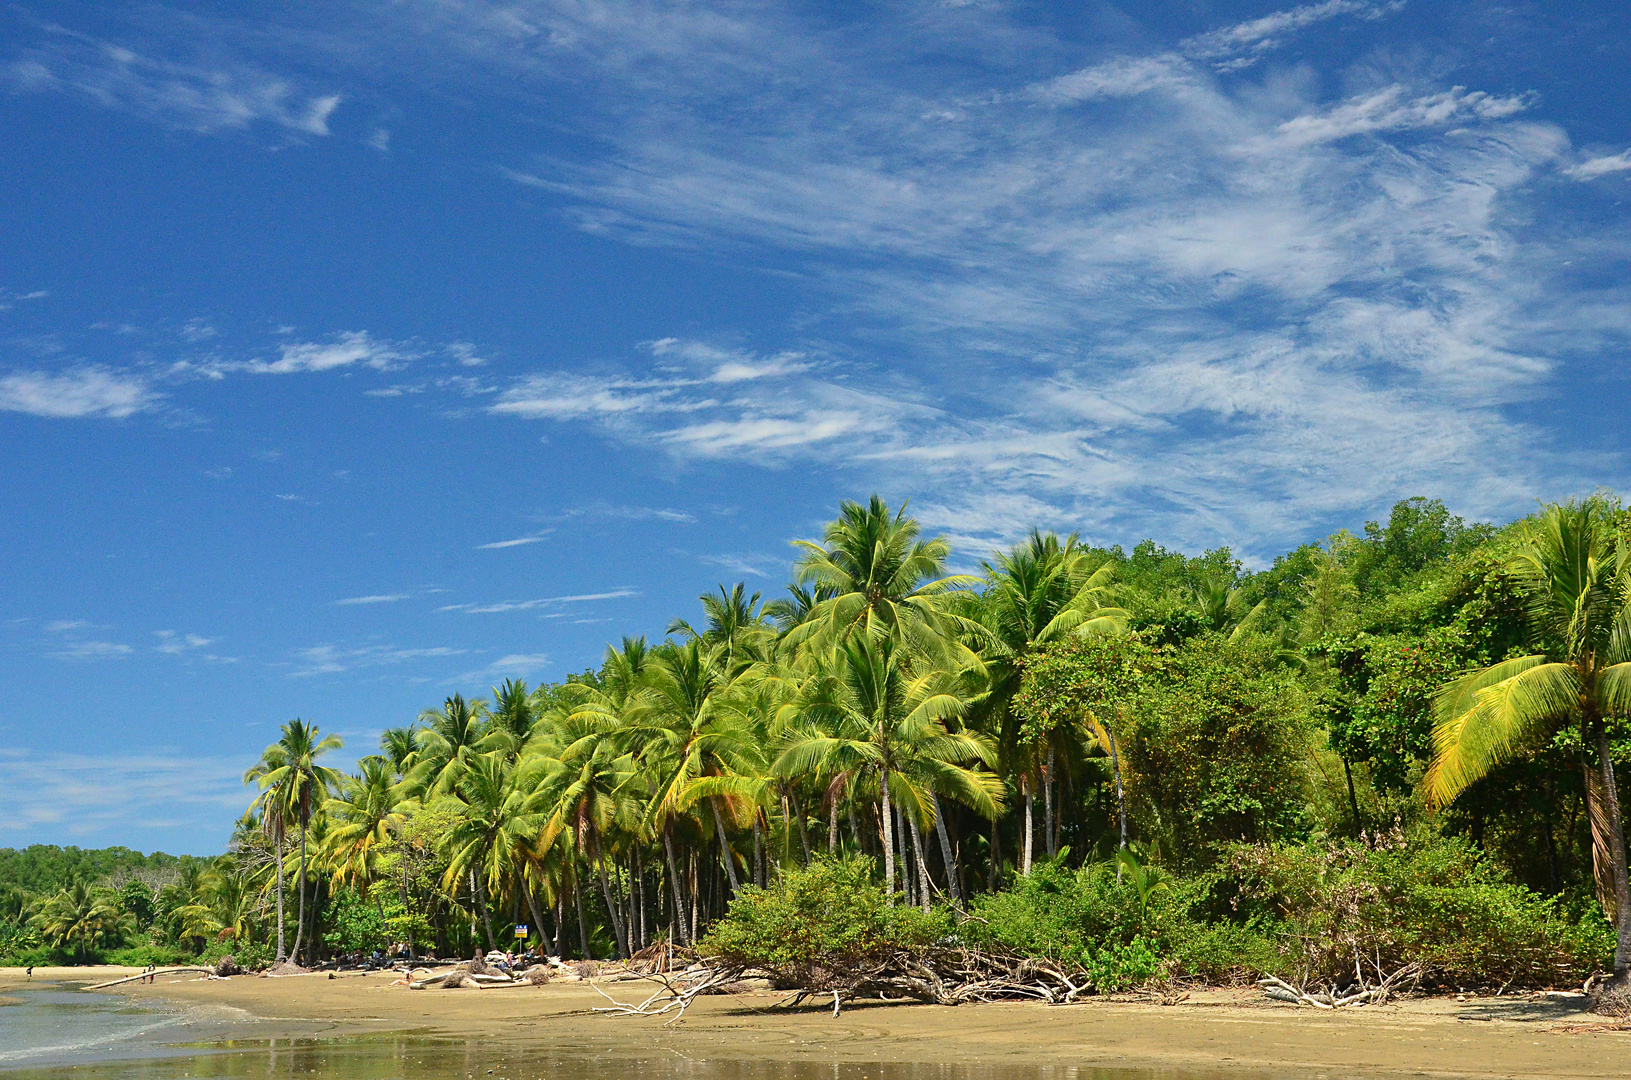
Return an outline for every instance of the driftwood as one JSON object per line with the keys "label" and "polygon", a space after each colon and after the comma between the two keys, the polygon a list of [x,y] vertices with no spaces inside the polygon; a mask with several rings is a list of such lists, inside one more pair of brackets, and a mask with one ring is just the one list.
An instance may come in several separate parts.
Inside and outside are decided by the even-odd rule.
{"label": "driftwood", "polygon": [[202,967],[178,967],[156,970],[105,982],[86,987],[85,990],[96,990],[106,988],[152,977],[192,973],[208,975],[212,975],[216,973],[214,968]]}
{"label": "driftwood", "polygon": [[838,970],[806,964],[785,970],[767,970],[751,964],[719,958],[706,959],[676,973],[653,973],[644,977],[661,984],[647,999],[638,1003],[619,1002],[597,986],[593,988],[611,1003],[594,1011],[616,1015],[662,1016],[673,1012],[668,1024],[679,1020],[697,996],[730,991],[730,986],[749,978],[769,978],[774,985],[790,988],[792,993],[778,1005],[792,1007],[808,999],[831,996],[834,1016],[839,1015],[843,1001],[872,997],[902,997],[942,1005],[1008,1000],[1036,1000],[1051,1004],[1069,1004],[1095,992],[1093,984],[1080,972],[1069,972],[1049,961],[963,948],[937,947],[871,958]]}
{"label": "driftwood", "polygon": [[512,976],[496,973],[490,967],[479,973],[470,970],[464,963],[450,970],[433,974],[422,979],[409,981],[410,989],[473,987],[484,988],[528,984]]}
{"label": "driftwood", "polygon": [[1274,976],[1267,976],[1257,981],[1267,996],[1275,1000],[1327,1010],[1383,1004],[1406,984],[1413,988],[1422,975],[1422,966],[1417,962],[1408,963],[1389,973],[1383,971],[1379,958],[1371,963],[1371,973],[1367,975],[1365,963],[1356,952],[1354,959],[1354,974],[1352,979],[1326,980],[1311,988],[1305,975],[1294,984]]}

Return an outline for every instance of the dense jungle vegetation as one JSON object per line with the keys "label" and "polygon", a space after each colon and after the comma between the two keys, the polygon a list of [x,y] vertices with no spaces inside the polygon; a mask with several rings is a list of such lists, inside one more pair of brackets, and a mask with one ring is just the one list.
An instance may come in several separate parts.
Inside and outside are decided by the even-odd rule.
{"label": "dense jungle vegetation", "polygon": [[806,965],[898,940],[968,940],[1071,963],[1105,991],[1160,978],[1222,979],[1339,969],[1358,953],[1385,963],[1420,962],[1430,980],[1450,985],[1562,985],[1625,962],[1631,909],[1614,771],[1631,752],[1623,718],[1631,714],[1631,514],[1601,493],[1501,527],[1463,522],[1435,500],[1400,501],[1387,519],[1292,550],[1254,573],[1224,548],[1191,557],[1145,541],[1128,551],[1041,532],[962,575],[948,545],[878,499],[844,506],[819,539],[799,544],[789,587],[769,601],[740,584],[701,597],[700,620],[674,619],[660,641],[625,636],[598,668],[536,689],[511,680],[484,699],[456,695],[383,736],[351,774],[326,766],[340,742],[297,719],[245,774],[254,796],[226,854],[208,860],[40,848],[0,853],[0,955],[9,963],[101,958],[145,963],[234,952],[243,963],[403,948],[446,956],[525,942],[563,956],[624,957],[661,941]]}

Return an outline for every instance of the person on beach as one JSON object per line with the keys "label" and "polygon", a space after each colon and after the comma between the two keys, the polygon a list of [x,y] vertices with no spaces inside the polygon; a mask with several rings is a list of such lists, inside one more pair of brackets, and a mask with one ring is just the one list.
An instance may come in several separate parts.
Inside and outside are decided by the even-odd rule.
{"label": "person on beach", "polygon": [[29,980],[31,980],[32,976],[33,967],[31,965],[26,968],[26,975]]}

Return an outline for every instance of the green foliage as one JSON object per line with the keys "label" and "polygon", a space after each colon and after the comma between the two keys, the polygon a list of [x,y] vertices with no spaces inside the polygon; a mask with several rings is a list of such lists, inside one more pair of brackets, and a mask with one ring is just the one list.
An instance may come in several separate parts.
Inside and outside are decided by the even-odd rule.
{"label": "green foliage", "polygon": [[346,890],[338,893],[330,903],[327,914],[327,927],[324,935],[326,943],[332,948],[343,953],[358,951],[370,953],[377,949],[384,949],[390,943],[390,934],[385,917],[374,903],[352,891]]}
{"label": "green foliage", "polygon": [[925,914],[919,909],[888,905],[883,891],[875,882],[873,861],[866,858],[818,858],[805,868],[786,868],[768,889],[744,888],[698,947],[704,955],[757,966],[793,978],[799,985],[821,989],[826,973],[852,971],[899,953],[924,948],[945,937],[950,931],[950,918],[943,910]]}
{"label": "green foliage", "polygon": [[1030,664],[1014,705],[1027,723],[1050,726],[1095,715],[1118,738],[1133,827],[1169,865],[1185,869],[1204,865],[1223,842],[1290,837],[1307,831],[1305,773],[1312,724],[1306,703],[1289,673],[1276,665],[1264,647],[1230,642],[1208,631],[1167,649],[1150,646],[1141,636],[1066,641],[1047,647]]}
{"label": "green foliage", "polygon": [[1279,924],[1286,936],[1285,964],[1290,972],[1334,977],[1352,969],[1355,953],[1390,970],[1412,960],[1421,962],[1429,978],[1455,985],[1571,985],[1602,966],[1613,954],[1613,933],[1599,914],[1590,914],[1586,903],[1543,897],[1512,881],[1499,867],[1462,842],[1433,835],[1424,828],[1403,844],[1374,851],[1356,844],[1327,848],[1308,846],[1242,846],[1233,850],[1221,871],[1218,895],[1229,897],[1228,911],[1237,919]]}
{"label": "green foliage", "polygon": [[120,949],[104,950],[97,955],[96,961],[103,964],[138,967],[151,965],[162,967],[197,963],[198,957],[189,951],[168,945],[148,943]]}
{"label": "green foliage", "polygon": [[0,848],[0,886],[12,885],[33,894],[41,895],[56,892],[75,880],[99,882],[121,871],[173,871],[182,860],[178,857],[156,852],[148,855],[122,847],[94,849],[37,844],[23,849]]}

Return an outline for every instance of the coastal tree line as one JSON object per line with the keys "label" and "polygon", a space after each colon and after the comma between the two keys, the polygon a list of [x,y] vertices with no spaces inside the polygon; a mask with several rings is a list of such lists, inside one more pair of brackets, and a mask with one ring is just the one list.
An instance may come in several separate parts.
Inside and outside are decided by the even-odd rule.
{"label": "coastal tree line", "polygon": [[[226,855],[180,866],[139,911],[83,880],[12,904],[11,926],[33,928],[41,946],[92,948],[146,934],[155,945],[297,961],[397,944],[445,956],[526,943],[560,955],[626,957],[661,942],[695,946],[739,895],[813,863],[866,857],[887,904],[981,911],[1043,951],[1067,939],[1132,971],[1160,966],[1161,918],[1189,919],[1205,933],[1170,933],[1168,969],[1214,976],[1250,956],[1267,968],[1295,936],[1318,936],[1316,910],[1342,877],[1373,902],[1402,873],[1481,911],[1464,933],[1529,937],[1497,947],[1537,956],[1534,979],[1608,962],[1625,971],[1631,914],[1615,764],[1623,762],[1631,686],[1631,553],[1622,557],[1629,515],[1602,493],[1501,527],[1464,523],[1435,501],[1407,499],[1384,521],[1300,547],[1251,573],[1225,548],[1192,558],[1145,541],[1129,552],[1043,531],[959,574],[948,544],[881,500],[844,504],[820,537],[799,544],[786,591],[767,599],[739,584],[702,596],[700,615],[609,647],[599,668],[536,688],[511,679],[486,697],[453,696],[384,736],[350,773],[331,768],[340,741],[297,719],[244,775],[255,795]],[[1076,903],[1138,910],[1137,918],[1082,913],[1074,930],[1040,914]],[[1401,894],[1387,919],[1442,919]],[[63,933],[65,913],[80,915],[78,938]]]}

